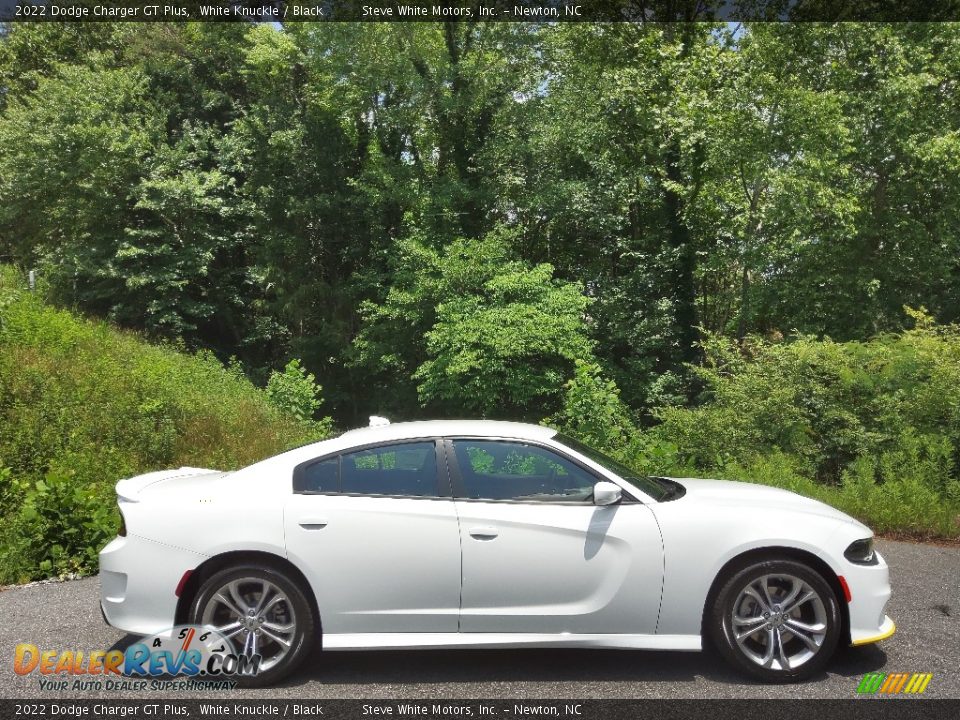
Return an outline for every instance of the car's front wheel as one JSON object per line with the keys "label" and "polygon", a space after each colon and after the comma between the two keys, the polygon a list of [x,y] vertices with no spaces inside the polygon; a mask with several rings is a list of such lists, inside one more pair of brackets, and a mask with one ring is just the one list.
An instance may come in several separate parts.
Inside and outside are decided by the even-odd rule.
{"label": "car's front wheel", "polygon": [[224,569],[214,574],[203,583],[191,607],[190,621],[194,624],[214,629],[233,643],[237,653],[261,658],[258,673],[237,678],[246,687],[258,687],[273,684],[295,670],[309,654],[314,642],[314,619],[310,604],[300,586],[280,571],[267,565],[252,564]]}
{"label": "car's front wheel", "polygon": [[710,618],[710,629],[713,641],[724,656],[739,668],[754,676],[767,681],[791,682],[811,677],[825,668],[836,648],[841,632],[840,608],[835,592],[819,573],[808,566],[793,560],[777,559],[753,563],[732,574],[723,584],[715,599]]}

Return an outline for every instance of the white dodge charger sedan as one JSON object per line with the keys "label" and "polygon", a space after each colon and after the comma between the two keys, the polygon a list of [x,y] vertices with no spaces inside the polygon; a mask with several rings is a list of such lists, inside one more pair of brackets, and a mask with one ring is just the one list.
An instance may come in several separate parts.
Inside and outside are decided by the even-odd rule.
{"label": "white dodge charger sedan", "polygon": [[100,554],[101,606],[110,626],[146,636],[186,623],[215,628],[242,652],[260,654],[260,673],[250,683],[269,685],[294,670],[313,649],[582,647],[696,651],[709,641],[739,669],[768,681],[798,680],[822,671],[839,643],[866,644],[891,636],[896,627],[883,611],[890,595],[887,564],[873,548],[870,529],[823,503],[775,488],[715,480],[644,477],[597,451],[546,427],[494,421],[432,421],[375,425],[295,449],[231,473],[188,468],[148,473],[116,484],[123,527]]}

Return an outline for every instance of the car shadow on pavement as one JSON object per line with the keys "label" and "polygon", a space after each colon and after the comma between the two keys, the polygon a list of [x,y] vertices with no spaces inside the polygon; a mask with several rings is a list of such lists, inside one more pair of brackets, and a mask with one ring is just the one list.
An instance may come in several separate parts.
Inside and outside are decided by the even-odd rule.
{"label": "car shadow on pavement", "polygon": [[[561,649],[516,649],[512,650],[474,650],[362,651],[315,653],[298,672],[280,686],[293,687],[313,682],[325,685],[532,682],[669,682],[702,680],[724,684],[764,684],[751,681],[731,667],[715,652],[689,652]],[[877,647],[841,649],[824,674],[813,681],[826,678],[828,673],[845,677],[856,677],[884,667],[887,655]]]}
{"label": "car shadow on pavement", "polygon": [[131,634],[127,634],[118,639],[108,650],[111,651],[115,650],[124,651],[133,644],[143,639],[142,636]]}
{"label": "car shadow on pavement", "polygon": [[[720,684],[763,685],[744,676],[728,665],[715,651],[693,652],[569,649],[511,649],[507,650],[396,650],[315,652],[291,678],[277,684],[278,688],[297,687],[311,683],[326,685],[377,685],[443,683],[601,682],[674,682],[700,679]],[[886,664],[887,656],[880,646],[872,645],[858,648],[841,648],[825,673],[810,680],[815,683],[831,674],[852,678],[882,669]],[[109,649],[122,651],[142,638],[135,635],[125,635]]]}

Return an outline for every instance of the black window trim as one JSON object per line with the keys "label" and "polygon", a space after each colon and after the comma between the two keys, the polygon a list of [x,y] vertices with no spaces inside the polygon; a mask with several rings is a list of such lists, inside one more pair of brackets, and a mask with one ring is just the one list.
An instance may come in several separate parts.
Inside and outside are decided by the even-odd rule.
{"label": "black window trim", "polygon": [[[446,453],[446,464],[455,500],[459,502],[515,504],[540,506],[545,505],[574,506],[595,506],[594,501],[568,500],[489,499],[467,497],[453,443],[462,440],[506,442],[535,447],[552,452],[584,471],[598,482],[613,482],[610,478],[599,473],[594,469],[555,446],[536,440],[496,436],[455,435],[443,437],[443,443]],[[621,504],[644,504],[620,483],[615,483],[621,488],[622,496]]]}
{"label": "black window trim", "polygon": [[[453,496],[442,439],[436,436],[424,437],[406,438],[368,443],[340,449],[302,462],[295,466],[292,475],[292,494],[308,496],[358,497],[386,499],[451,500]],[[298,489],[303,481],[303,475],[309,467],[336,458],[338,463],[338,479],[343,455],[392,446],[428,442],[433,442],[436,459],[435,465],[437,488],[437,495],[382,494],[330,491],[312,491]]]}

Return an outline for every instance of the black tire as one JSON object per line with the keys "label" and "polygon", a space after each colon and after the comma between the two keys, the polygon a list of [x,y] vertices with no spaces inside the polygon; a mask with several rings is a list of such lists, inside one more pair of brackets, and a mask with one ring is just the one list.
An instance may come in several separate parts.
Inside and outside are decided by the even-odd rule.
{"label": "black tire", "polygon": [[[257,583],[268,583],[284,597],[263,614],[273,620],[287,620],[292,629],[288,631],[290,644],[288,649],[263,635],[257,635],[262,649],[266,650],[276,647],[281,656],[274,663],[252,676],[244,675],[235,678],[242,687],[263,687],[275,684],[295,671],[310,654],[315,642],[316,620],[303,588],[283,572],[268,565],[253,563],[227,568],[216,573],[203,582],[190,608],[189,623],[203,626],[205,613],[226,613],[222,603],[214,599],[220,591],[231,583],[238,582],[236,586],[241,592],[254,593],[246,595],[255,603]],[[239,652],[243,644],[244,632],[236,638]],[[263,593],[267,593],[267,585],[261,585]]]}
{"label": "black tire", "polygon": [[[708,617],[709,638],[722,656],[742,672],[766,682],[797,682],[821,673],[833,656],[840,638],[842,625],[839,603],[834,590],[819,573],[801,562],[785,559],[771,559],[752,563],[739,569],[723,581]],[[782,612],[802,597],[808,597],[808,590],[817,595],[786,614]],[[781,605],[779,601],[789,599],[796,580],[802,589],[791,603]],[[754,599],[764,587],[767,591],[762,600]],[[819,628],[816,632],[802,630],[802,626]],[[786,669],[781,659],[781,649],[786,660]],[[792,624],[798,633],[789,631]],[[749,594],[748,587],[754,591],[754,595]],[[772,601],[764,606],[767,597]],[[736,609],[738,620],[733,619]]]}

